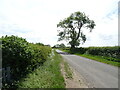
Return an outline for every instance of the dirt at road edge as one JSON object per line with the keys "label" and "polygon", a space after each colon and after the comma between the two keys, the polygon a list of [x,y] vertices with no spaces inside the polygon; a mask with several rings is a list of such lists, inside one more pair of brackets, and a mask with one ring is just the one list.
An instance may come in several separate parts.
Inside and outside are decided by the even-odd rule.
{"label": "dirt at road edge", "polygon": [[69,66],[70,70],[71,68],[72,74],[72,78],[68,78],[66,75],[67,72],[65,71],[64,62],[63,60],[60,65],[61,67],[61,72],[64,78],[66,86],[66,88],[88,88],[87,83],[86,85],[82,77],[83,76],[80,76],[78,72],[73,69],[73,68]]}

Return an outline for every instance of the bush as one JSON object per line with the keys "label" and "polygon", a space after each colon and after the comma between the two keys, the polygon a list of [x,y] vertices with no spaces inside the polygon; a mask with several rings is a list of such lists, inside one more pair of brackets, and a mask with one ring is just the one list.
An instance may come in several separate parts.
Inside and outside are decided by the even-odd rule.
{"label": "bush", "polygon": [[65,49],[70,51],[70,53],[74,54],[72,53],[84,54],[87,50],[87,48],[79,47],[81,48],[77,48],[71,49],[69,48]]}
{"label": "bush", "polygon": [[87,51],[85,52],[88,54],[94,55],[103,56],[115,58],[120,59],[119,55],[120,49],[120,47],[119,46],[115,46],[113,47],[89,47]]}
{"label": "bush", "polygon": [[75,48],[71,50],[69,49],[71,48],[65,48],[64,50],[68,51],[70,53],[84,54],[88,54],[92,55],[101,56],[106,59],[110,61],[119,62],[120,62],[120,55],[119,57],[120,53],[119,55],[120,50],[120,46],[114,46],[112,47],[91,47],[85,48],[81,47],[79,48]]}
{"label": "bush", "polygon": [[31,55],[32,53],[32,58],[30,59],[32,59],[30,67],[32,66],[32,68],[38,66],[43,63],[47,60],[49,55],[51,52],[51,48],[47,46],[43,46],[34,44],[30,44],[31,50],[32,50]]}
{"label": "bush", "polygon": [[30,63],[31,57],[32,57],[31,54],[31,50],[29,46],[29,44],[25,39],[17,37],[18,36],[13,36],[14,35],[10,36],[6,36],[1,38],[2,40],[2,66],[3,68],[6,67],[10,66],[12,70],[13,69],[15,69],[11,72],[19,74],[19,72],[23,71],[21,72],[25,71],[25,70]]}
{"label": "bush", "polygon": [[15,36],[11,35],[13,36],[9,36],[5,35],[7,36],[0,38],[1,41],[2,39],[2,65],[3,69],[5,67],[10,67],[11,69],[11,73],[14,80],[17,80],[25,75],[28,71],[32,70],[47,60],[49,55],[51,52],[51,48],[47,46],[43,46],[38,44],[33,44],[28,42],[24,39],[20,37]]}
{"label": "bush", "polygon": [[83,48],[81,47],[79,48],[75,48],[75,53],[84,54],[87,50],[87,48]]}

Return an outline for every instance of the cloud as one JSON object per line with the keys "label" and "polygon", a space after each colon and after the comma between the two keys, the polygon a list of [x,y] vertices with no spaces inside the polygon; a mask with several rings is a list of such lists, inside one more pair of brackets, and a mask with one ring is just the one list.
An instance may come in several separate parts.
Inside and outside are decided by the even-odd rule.
{"label": "cloud", "polygon": [[85,31],[85,32],[89,38],[85,45],[87,46],[92,45],[92,46],[97,45],[116,45],[116,43],[112,44],[110,43],[112,42],[106,43],[108,44],[101,42],[99,43],[98,41],[102,40],[99,34],[103,35],[106,37],[105,38],[110,36],[110,34],[113,38],[109,41],[115,41],[117,33],[118,33],[117,30],[117,12],[118,6],[117,8],[118,0],[72,0],[0,0],[0,29],[1,33],[0,36],[7,34],[10,35],[12,34],[24,37],[25,38],[29,41],[32,42],[42,42],[46,44],[50,44],[53,45],[58,43],[57,40],[58,39],[57,34],[57,30],[58,30],[56,26],[59,21],[67,17],[72,13],[78,11],[85,12],[88,17],[96,22],[96,26],[92,33],[87,33],[90,31]]}
{"label": "cloud", "polygon": [[109,35],[99,34],[99,37],[103,40],[109,40],[113,39],[113,35]]}

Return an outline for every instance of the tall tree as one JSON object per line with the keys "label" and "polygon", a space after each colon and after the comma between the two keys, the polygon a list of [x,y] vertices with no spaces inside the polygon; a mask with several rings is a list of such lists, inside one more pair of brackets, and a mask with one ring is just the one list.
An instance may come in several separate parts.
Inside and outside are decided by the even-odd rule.
{"label": "tall tree", "polygon": [[85,13],[80,12],[76,12],[74,13],[73,13],[68,17],[61,21],[57,24],[57,27],[62,28],[62,30],[58,30],[59,35],[58,33],[59,38],[58,41],[65,40],[69,41],[70,46],[71,44],[71,49],[74,48],[76,47],[74,46],[79,46],[81,41],[84,43],[86,40],[86,35],[84,35],[83,30],[80,29],[83,27],[89,29],[90,31],[91,32],[95,25],[95,22],[94,21],[89,19],[85,14]]}

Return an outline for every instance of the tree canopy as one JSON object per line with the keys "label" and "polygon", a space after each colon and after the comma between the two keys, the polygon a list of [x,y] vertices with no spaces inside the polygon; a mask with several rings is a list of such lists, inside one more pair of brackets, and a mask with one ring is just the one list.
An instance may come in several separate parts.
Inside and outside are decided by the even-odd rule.
{"label": "tree canopy", "polygon": [[66,47],[62,42],[61,44],[57,44],[52,47],[56,48],[65,48]]}
{"label": "tree canopy", "polygon": [[91,33],[92,29],[94,29],[95,23],[94,21],[89,19],[90,18],[86,16],[84,12],[83,13],[78,11],[78,12],[73,13],[68,17],[63,20],[60,21],[57,25],[57,27],[62,28],[62,30],[58,30],[58,34],[59,32],[58,37],[59,35],[58,41],[65,40],[69,41],[69,43],[71,46],[71,48],[75,48],[75,46],[79,46],[81,41],[84,43],[86,40],[86,35],[84,35],[83,30],[80,29],[83,27],[90,30]]}

